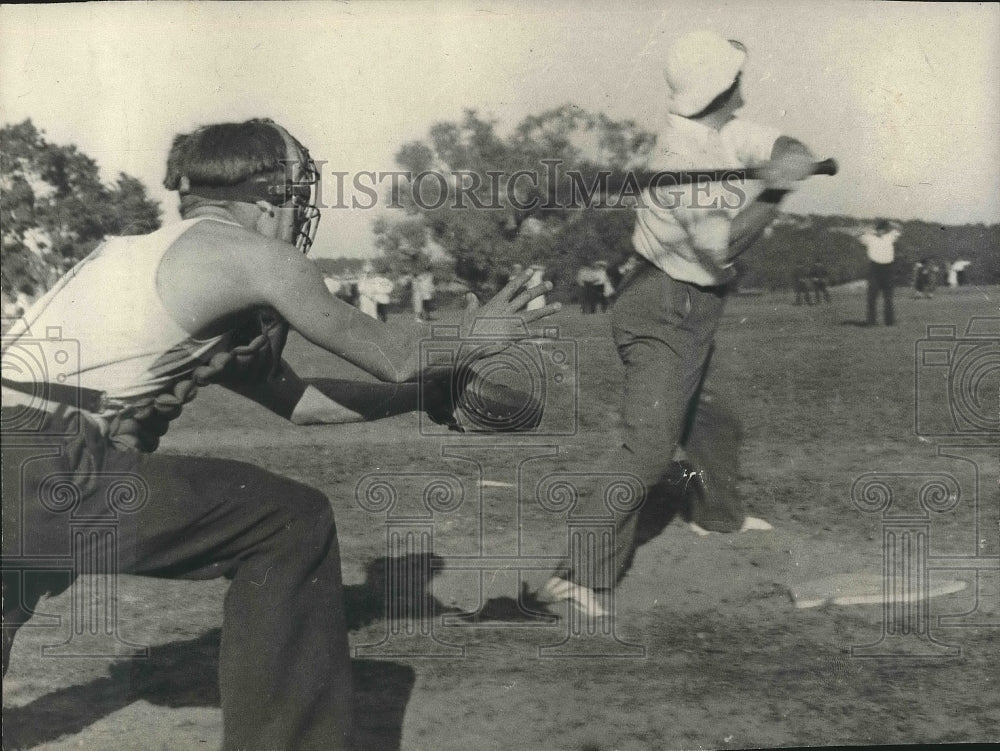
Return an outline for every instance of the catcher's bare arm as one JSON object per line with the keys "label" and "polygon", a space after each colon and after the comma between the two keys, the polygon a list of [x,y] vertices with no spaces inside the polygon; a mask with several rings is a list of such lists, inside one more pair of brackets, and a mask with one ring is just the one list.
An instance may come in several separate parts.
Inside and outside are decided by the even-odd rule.
{"label": "catcher's bare arm", "polygon": [[[227,388],[259,404],[274,413],[298,425],[327,424],[339,424],[364,421],[371,410],[358,411],[342,403],[330,389],[322,389],[298,376],[287,362],[283,360],[278,374],[267,378],[247,379],[221,383]],[[408,410],[397,409],[401,412],[415,409],[418,402],[416,395],[411,395],[408,400]],[[386,401],[386,394],[379,394],[380,401]],[[389,388],[405,388],[403,385]]]}
{"label": "catcher's bare arm", "polygon": [[[363,369],[380,380],[398,383],[415,380],[419,374],[419,342],[430,333],[428,327],[386,325],[373,319],[328,292],[319,269],[292,245],[224,224],[204,221],[180,238],[162,262],[157,283],[165,305],[188,332],[206,336],[225,327],[234,316],[261,306],[272,306],[288,323],[309,341]],[[489,334],[497,339],[523,337],[524,326],[554,313],[559,306],[554,303],[533,311],[523,310],[528,301],[548,291],[549,284],[525,290],[528,273],[516,278],[483,306],[470,302],[462,321],[462,334],[468,334],[477,319],[490,321]],[[229,235],[225,241],[213,242],[213,233]],[[231,233],[239,233],[239,243],[232,242]],[[177,297],[172,291],[183,290],[183,297]],[[227,279],[228,284],[220,285],[218,279]]]}

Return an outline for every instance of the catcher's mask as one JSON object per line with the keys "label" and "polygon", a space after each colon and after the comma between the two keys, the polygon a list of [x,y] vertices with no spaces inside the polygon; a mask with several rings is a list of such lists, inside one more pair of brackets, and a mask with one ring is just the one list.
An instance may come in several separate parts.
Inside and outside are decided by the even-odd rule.
{"label": "catcher's mask", "polygon": [[284,162],[285,171],[281,183],[269,186],[269,191],[274,194],[268,201],[278,206],[295,208],[295,215],[293,243],[304,253],[308,253],[317,231],[320,218],[320,211],[316,204],[321,176],[318,167],[311,157],[307,148],[279,125],[272,123],[282,133],[289,145],[289,157]]}
{"label": "catcher's mask", "polygon": [[286,146],[286,157],[281,160],[281,166],[254,174],[236,184],[208,184],[192,181],[185,191],[212,200],[237,201],[255,203],[262,200],[276,207],[295,209],[293,243],[304,253],[308,253],[318,227],[320,212],[316,204],[320,180],[319,169],[306,148],[285,129],[270,119],[260,119],[252,122],[266,123],[280,134]]}

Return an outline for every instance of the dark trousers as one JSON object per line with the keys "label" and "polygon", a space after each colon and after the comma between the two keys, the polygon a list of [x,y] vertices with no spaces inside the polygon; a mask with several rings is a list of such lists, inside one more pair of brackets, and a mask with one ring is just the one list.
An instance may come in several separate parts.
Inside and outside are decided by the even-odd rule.
{"label": "dark trousers", "polygon": [[[224,749],[326,750],[350,747],[352,687],[336,529],[328,499],[317,490],[239,461],[132,452],[114,447],[89,420],[77,431],[63,418],[35,412],[39,425],[31,434],[3,435],[3,629],[9,634],[28,618],[43,594],[61,592],[70,583],[65,575],[56,578],[31,564],[32,558],[73,560],[71,578],[85,574],[123,573],[166,578],[205,579],[226,576],[231,582],[225,599],[219,670]],[[87,519],[112,530],[111,536],[73,533]],[[4,427],[26,414],[4,408]]]}
{"label": "dark trousers", "polygon": [[581,308],[583,314],[592,314],[596,313],[597,307],[603,297],[603,285],[587,283],[582,286],[582,301]]}
{"label": "dark trousers", "polygon": [[[735,420],[725,420],[721,404],[706,411],[700,397],[715,333],[724,308],[726,290],[720,287],[706,288],[675,280],[649,264],[643,264],[626,280],[611,310],[613,337],[625,369],[623,403],[623,445],[609,456],[608,472],[636,476],[646,490],[645,503],[663,502],[666,491],[663,484],[671,467],[674,451],[683,441],[696,468],[714,468],[714,479],[707,470],[709,505],[696,510],[691,519],[718,531],[738,530],[745,515],[736,493],[736,451],[738,443]],[[588,561],[587,571],[574,571],[569,560],[562,563],[572,580],[593,588],[607,588],[613,583],[592,578],[612,569],[617,580],[625,571],[634,549],[639,511],[616,514],[614,549],[598,548],[599,561]],[[735,430],[719,438],[719,429],[728,425]],[[602,497],[585,501],[602,504]],[[731,459],[723,460],[723,454],[732,454]],[[606,565],[613,556],[614,566]]]}
{"label": "dark trousers", "polygon": [[877,324],[877,301],[880,293],[883,299],[884,307],[883,313],[885,325],[894,325],[893,294],[894,289],[893,280],[893,265],[877,263],[873,261],[869,263],[867,294],[867,324],[872,325]]}

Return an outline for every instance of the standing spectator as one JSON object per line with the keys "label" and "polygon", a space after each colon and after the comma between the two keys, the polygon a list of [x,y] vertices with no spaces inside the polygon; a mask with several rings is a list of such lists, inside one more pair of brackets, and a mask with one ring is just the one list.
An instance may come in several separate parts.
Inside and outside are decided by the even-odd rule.
{"label": "standing spectator", "polygon": [[593,265],[588,264],[581,267],[577,274],[577,283],[580,288],[581,300],[581,312],[586,315],[595,313],[599,297],[602,293],[602,285],[598,269]]}
{"label": "standing spectator", "polygon": [[353,307],[358,308],[359,306],[358,279],[346,279],[343,284],[339,297]]}
{"label": "standing spectator", "polygon": [[931,284],[932,286],[931,273],[932,275],[930,260],[924,257],[914,264],[913,279],[914,298],[928,298],[932,297]]}
{"label": "standing spectator", "polygon": [[337,277],[333,276],[324,276],[324,283],[331,295],[340,296],[341,294],[343,285]]}
{"label": "standing spectator", "polygon": [[357,282],[357,306],[360,311],[371,318],[377,318],[378,316],[373,279],[373,266],[367,261],[362,269]]}
{"label": "standing spectator", "polygon": [[429,321],[434,310],[435,284],[433,273],[429,271],[424,271],[416,276],[415,282],[420,294],[422,312],[425,320]]}
{"label": "standing spectator", "polygon": [[928,298],[932,298],[937,287],[941,270],[936,260],[932,258],[928,261],[927,272],[927,281],[926,290]]}
{"label": "standing spectator", "polygon": [[408,283],[410,287],[411,303],[411,308],[416,321],[424,321],[424,315],[423,297],[418,280],[418,275],[414,274],[400,279],[401,283]]}
{"label": "standing spectator", "polygon": [[949,286],[955,288],[966,284],[966,268],[971,265],[971,261],[959,260],[951,264],[948,273],[948,282]]}
{"label": "standing spectator", "polygon": [[810,267],[809,278],[810,284],[816,303],[819,304],[821,294],[825,303],[831,303],[831,298],[828,289],[828,282],[826,269],[823,264],[817,261]]}
{"label": "standing spectator", "polygon": [[394,286],[393,282],[384,276],[373,274],[373,268],[370,263],[366,263],[363,269],[357,285],[358,295],[358,308],[367,315],[383,322],[387,322],[387,312]]}
{"label": "standing spectator", "polygon": [[599,260],[596,265],[600,287],[598,291],[598,297],[602,313],[607,311],[609,303],[615,292],[615,288],[610,278],[607,270],[608,266],[607,261]]}
{"label": "standing spectator", "polygon": [[627,271],[625,263],[618,265],[609,265],[607,271],[609,280],[611,285],[614,290],[618,289],[624,276],[626,269]]}
{"label": "standing spectator", "polygon": [[[532,273],[528,283],[528,287],[535,287],[544,284],[544,274],[545,268],[537,263],[529,267]],[[545,297],[543,293],[531,300],[527,305],[526,310],[533,310],[541,308],[545,306]]]}
{"label": "standing spectator", "polygon": [[812,305],[811,287],[808,275],[804,266],[798,264],[794,271],[793,286],[795,294],[794,305],[801,305],[804,298],[806,305]]}
{"label": "standing spectator", "polygon": [[614,286],[616,290],[621,290],[626,282],[637,269],[639,265],[636,255],[633,254],[616,267],[613,282]]}
{"label": "standing spectator", "polygon": [[372,279],[375,285],[374,292],[374,297],[376,304],[376,315],[378,320],[384,323],[388,320],[388,309],[391,302],[392,296],[395,286],[391,280],[383,276],[376,276]]}
{"label": "standing spectator", "polygon": [[883,299],[883,318],[886,326],[895,325],[893,302],[894,282],[893,275],[895,256],[895,243],[902,233],[886,220],[878,220],[873,231],[862,234],[859,239],[865,247],[869,261],[867,297],[867,314],[866,323],[870,326],[877,325],[877,302],[880,294]]}
{"label": "standing spectator", "polygon": [[867,283],[867,307],[866,326],[877,326],[877,305],[879,294],[883,299],[883,314],[885,325],[890,326],[895,324],[893,304],[894,280],[895,244],[901,234],[900,230],[887,220],[877,220],[874,229],[856,228],[833,228],[833,230],[857,238],[865,248],[868,260]]}

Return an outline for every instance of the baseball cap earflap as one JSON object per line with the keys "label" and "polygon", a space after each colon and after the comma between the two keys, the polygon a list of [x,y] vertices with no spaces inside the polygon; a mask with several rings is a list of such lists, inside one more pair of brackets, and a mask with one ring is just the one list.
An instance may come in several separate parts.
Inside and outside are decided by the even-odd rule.
{"label": "baseball cap earflap", "polygon": [[745,64],[747,55],[745,47],[734,40],[728,40],[712,31],[699,30],[687,33],[674,42],[668,51],[664,72],[667,83],[671,91],[669,106],[670,112],[685,117],[690,117],[702,111],[719,95],[731,87]]}

